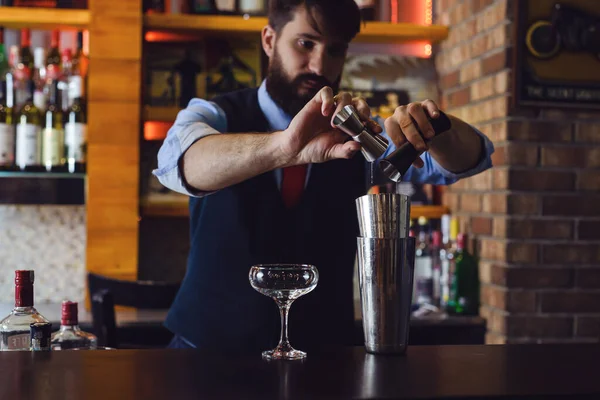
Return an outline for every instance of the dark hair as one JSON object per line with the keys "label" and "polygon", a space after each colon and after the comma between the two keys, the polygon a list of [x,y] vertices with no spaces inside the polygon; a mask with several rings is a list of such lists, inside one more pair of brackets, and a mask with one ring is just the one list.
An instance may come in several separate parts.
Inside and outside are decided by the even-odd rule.
{"label": "dark hair", "polygon": [[317,32],[338,37],[346,42],[350,42],[360,31],[361,19],[360,11],[355,0],[270,0],[269,13],[269,25],[279,34],[284,26],[291,21],[297,8],[302,6],[306,8],[311,19],[310,24]]}

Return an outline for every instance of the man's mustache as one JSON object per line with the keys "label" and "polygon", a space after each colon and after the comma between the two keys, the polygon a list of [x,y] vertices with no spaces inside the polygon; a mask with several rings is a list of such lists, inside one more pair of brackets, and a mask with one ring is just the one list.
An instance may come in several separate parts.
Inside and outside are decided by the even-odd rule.
{"label": "man's mustache", "polygon": [[295,86],[296,86],[305,81],[315,81],[315,82],[323,87],[328,86],[332,86],[332,85],[327,79],[322,76],[321,76],[314,74],[304,74],[295,78],[294,81]]}

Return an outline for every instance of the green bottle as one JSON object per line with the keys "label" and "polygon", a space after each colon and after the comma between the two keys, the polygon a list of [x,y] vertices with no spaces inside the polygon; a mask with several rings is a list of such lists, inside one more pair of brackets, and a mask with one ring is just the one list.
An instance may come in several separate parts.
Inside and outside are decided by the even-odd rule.
{"label": "green bottle", "polygon": [[462,233],[457,236],[457,250],[454,257],[454,271],[450,293],[450,298],[447,307],[448,314],[463,315],[478,315],[479,311],[479,282],[478,265],[477,261],[473,255],[469,253],[465,246],[467,239],[467,235]]}

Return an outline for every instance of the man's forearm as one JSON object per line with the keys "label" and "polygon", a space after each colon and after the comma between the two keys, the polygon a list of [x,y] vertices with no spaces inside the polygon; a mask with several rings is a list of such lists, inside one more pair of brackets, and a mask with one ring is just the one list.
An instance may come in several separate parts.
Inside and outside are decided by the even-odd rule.
{"label": "man's forearm", "polygon": [[429,145],[429,152],[434,159],[445,169],[454,173],[461,173],[473,168],[478,165],[482,158],[484,149],[482,139],[469,124],[455,117],[448,115],[452,124],[452,129],[434,138]]}
{"label": "man's forearm", "polygon": [[274,169],[285,166],[287,162],[278,145],[277,138],[278,132],[268,134],[220,134],[207,136],[194,143],[184,154],[181,160],[181,169],[184,179],[188,185],[199,191],[216,191],[238,183]]}

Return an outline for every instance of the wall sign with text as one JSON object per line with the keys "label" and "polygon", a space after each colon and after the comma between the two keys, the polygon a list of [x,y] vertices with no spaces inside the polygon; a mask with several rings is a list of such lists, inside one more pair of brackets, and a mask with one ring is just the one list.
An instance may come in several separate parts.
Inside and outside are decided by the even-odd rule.
{"label": "wall sign with text", "polygon": [[514,63],[515,78],[514,93],[515,105],[590,108],[600,108],[600,0],[519,0],[515,15],[517,46],[515,46]]}

